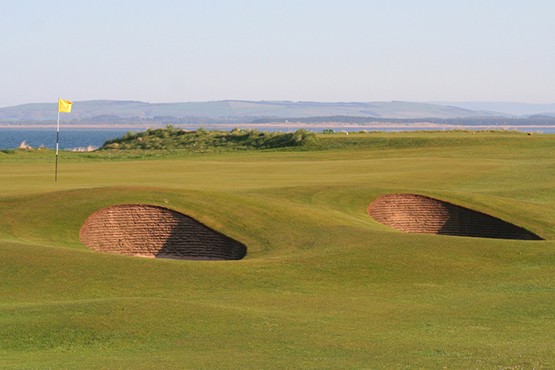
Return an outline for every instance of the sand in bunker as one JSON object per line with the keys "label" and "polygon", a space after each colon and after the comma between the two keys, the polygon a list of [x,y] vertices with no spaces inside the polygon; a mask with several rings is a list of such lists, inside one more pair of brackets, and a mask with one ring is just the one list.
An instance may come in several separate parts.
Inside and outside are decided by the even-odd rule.
{"label": "sand in bunker", "polygon": [[456,236],[476,237],[506,239],[535,240],[543,240],[539,236],[525,229],[486,214],[436,199],[416,194],[387,194],[379,197],[368,206],[368,214],[377,221],[398,230],[411,233],[426,233]]}
{"label": "sand in bunker", "polygon": [[210,228],[190,217],[175,211],[159,206],[139,204],[127,204],[114,206],[102,209],[92,214],[85,222],[80,232],[80,238],[83,244],[95,251],[146,257],[199,260],[240,260],[248,253],[245,245]]}

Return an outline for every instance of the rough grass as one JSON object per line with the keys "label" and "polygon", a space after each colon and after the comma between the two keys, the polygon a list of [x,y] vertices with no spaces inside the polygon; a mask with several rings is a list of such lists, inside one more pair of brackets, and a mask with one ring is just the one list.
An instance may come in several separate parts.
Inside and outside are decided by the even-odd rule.
{"label": "rough grass", "polygon": [[[549,135],[442,133],[405,133],[319,137],[318,147],[285,151],[197,154],[169,151],[138,160],[133,153],[60,153],[60,182],[53,183],[52,152],[0,152],[0,368],[524,368],[550,368],[555,366],[554,339],[555,263],[555,138]],[[78,230],[89,214],[107,205],[134,202],[159,204],[188,214],[209,226],[247,244],[250,253],[241,261],[211,262],[160,260],[94,253],[80,244]],[[546,241],[511,241],[399,233],[369,219],[365,208],[379,194],[403,191],[434,196],[494,215],[540,234]]]}
{"label": "rough grass", "polygon": [[150,149],[161,150],[171,150],[180,149],[192,152],[206,152],[232,150],[259,149],[267,149],[291,147],[307,145],[316,140],[316,135],[309,131],[300,129],[292,133],[270,132],[263,132],[256,130],[249,130],[235,129],[230,132],[200,129],[193,131],[178,129],[170,125],[162,129],[147,129],[146,131],[137,133],[129,132],[122,137],[107,141],[99,150],[107,150],[112,149],[123,150]]}

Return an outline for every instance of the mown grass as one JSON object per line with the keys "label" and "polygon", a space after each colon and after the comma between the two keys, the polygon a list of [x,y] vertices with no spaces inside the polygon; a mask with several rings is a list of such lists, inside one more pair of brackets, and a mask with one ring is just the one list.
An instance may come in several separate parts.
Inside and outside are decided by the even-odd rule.
{"label": "mown grass", "polygon": [[[524,368],[550,368],[555,366],[554,308],[555,224],[555,138],[549,135],[443,133],[321,135],[312,148],[195,154],[185,151],[164,151],[138,159],[135,153],[61,153],[59,183],[53,183],[52,152],[15,152],[0,155],[0,368]],[[250,250],[245,260],[224,262],[158,260],[94,253],[80,244],[78,233],[83,222],[92,211],[113,204],[141,202],[162,205],[181,211],[246,244]],[[393,192],[413,192],[433,196],[492,214],[536,232],[547,241],[510,241],[398,233],[369,219],[365,209],[377,195]]]}

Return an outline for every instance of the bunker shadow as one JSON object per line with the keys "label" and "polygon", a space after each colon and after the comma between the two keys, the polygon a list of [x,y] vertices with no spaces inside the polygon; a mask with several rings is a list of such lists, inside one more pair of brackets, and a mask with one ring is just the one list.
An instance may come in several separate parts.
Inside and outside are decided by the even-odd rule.
{"label": "bunker shadow", "polygon": [[186,215],[180,214],[176,212],[171,212],[174,220],[170,233],[162,247],[155,255],[156,258],[184,259],[189,260],[242,260],[247,254],[247,246],[213,229]]}
{"label": "bunker shadow", "polygon": [[475,237],[501,239],[528,240],[544,240],[540,236],[526,229],[487,214],[445,202],[442,202],[448,213],[446,221],[438,233],[444,235]]}

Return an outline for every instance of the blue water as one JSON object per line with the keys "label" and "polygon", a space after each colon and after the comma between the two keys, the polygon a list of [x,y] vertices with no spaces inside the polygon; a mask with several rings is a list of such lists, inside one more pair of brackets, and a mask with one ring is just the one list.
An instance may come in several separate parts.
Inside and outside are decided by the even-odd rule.
{"label": "blue water", "polygon": [[[91,146],[96,147],[100,147],[105,141],[122,136],[130,130],[114,129],[60,129],[59,144],[61,149],[71,149]],[[13,129],[0,129],[0,149],[10,149],[17,148],[24,140],[28,146],[35,148],[40,147],[55,148],[56,142],[56,129]]]}
{"label": "blue water", "polygon": [[[66,129],[60,129],[60,136],[59,140],[61,149],[72,149],[91,146],[96,148],[101,146],[105,141],[119,137],[131,130],[136,132],[143,131],[145,128],[137,129]],[[17,148],[24,140],[28,146],[35,148],[40,147],[55,148],[56,140],[56,130],[51,128],[49,129],[24,129],[0,128],[0,149],[10,149]],[[375,130],[380,131],[405,131],[428,130],[442,130],[444,129],[423,128],[416,127],[406,128],[383,128],[375,129],[361,126],[359,127],[331,127],[337,132],[345,131],[350,132],[357,132],[365,129],[369,131]],[[518,130],[525,132],[534,132],[555,134],[555,128],[529,128],[527,129],[522,127]],[[267,126],[257,129],[264,131],[293,131],[297,128],[288,128]],[[328,127],[322,127],[315,125],[310,127],[310,131],[319,132]],[[186,129],[196,129],[196,127],[182,127]],[[217,128],[206,125],[207,129]],[[473,130],[473,127],[467,127],[468,130]],[[455,127],[459,129],[464,127]]]}

